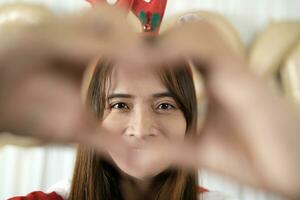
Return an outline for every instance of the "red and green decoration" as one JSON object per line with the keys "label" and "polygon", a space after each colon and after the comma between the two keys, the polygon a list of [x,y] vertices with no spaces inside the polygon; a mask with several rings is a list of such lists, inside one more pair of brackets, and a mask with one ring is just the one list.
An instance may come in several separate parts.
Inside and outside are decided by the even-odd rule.
{"label": "red and green decoration", "polygon": [[[149,0],[151,1],[147,2],[144,0],[117,0],[116,4],[115,5],[123,8],[129,11],[131,10],[139,19],[142,25],[143,29],[144,32],[148,34],[158,34],[161,23],[165,12],[167,1],[168,0]],[[98,4],[105,3],[107,3],[107,0],[86,0],[89,2],[94,6]]]}

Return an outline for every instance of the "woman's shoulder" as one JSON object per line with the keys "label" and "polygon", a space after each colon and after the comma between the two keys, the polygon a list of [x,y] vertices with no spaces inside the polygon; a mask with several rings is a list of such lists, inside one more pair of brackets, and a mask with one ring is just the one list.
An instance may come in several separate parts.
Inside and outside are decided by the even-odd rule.
{"label": "woman's shoulder", "polygon": [[31,193],[26,196],[19,196],[7,199],[10,200],[62,200],[64,199],[55,192],[47,193],[45,193],[40,191],[36,191]]}
{"label": "woman's shoulder", "polygon": [[70,181],[71,180],[67,179],[56,183],[47,190],[47,192],[36,191],[31,193],[26,196],[19,196],[7,199],[10,200],[63,200],[67,199],[69,195],[70,185]]}

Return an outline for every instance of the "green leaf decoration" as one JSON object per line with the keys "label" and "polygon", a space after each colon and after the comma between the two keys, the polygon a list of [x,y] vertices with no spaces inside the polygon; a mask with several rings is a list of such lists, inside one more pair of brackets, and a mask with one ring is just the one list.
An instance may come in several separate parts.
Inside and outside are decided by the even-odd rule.
{"label": "green leaf decoration", "polygon": [[150,26],[151,24],[151,29],[152,31],[158,28],[158,26],[160,22],[161,18],[159,13],[154,13],[152,16]]}
{"label": "green leaf decoration", "polygon": [[145,12],[141,11],[139,14],[139,17],[142,24],[145,25],[147,22],[147,16]]}

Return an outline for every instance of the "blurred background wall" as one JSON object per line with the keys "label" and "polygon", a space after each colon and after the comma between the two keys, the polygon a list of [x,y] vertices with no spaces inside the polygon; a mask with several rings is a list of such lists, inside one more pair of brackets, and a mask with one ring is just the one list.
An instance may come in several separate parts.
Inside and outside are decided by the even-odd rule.
{"label": "blurred background wall", "polygon": [[[34,190],[41,190],[45,191],[52,185],[61,180],[70,178],[72,173],[75,155],[75,149],[71,147],[52,146],[44,147],[23,148],[10,145],[6,145],[0,149],[0,199],[4,199],[11,196],[18,195],[23,195]],[[197,10],[210,10],[219,12],[227,18],[233,24],[240,34],[245,45],[249,45],[258,33],[263,30],[268,23],[272,21],[290,19],[296,19],[300,20],[300,0],[294,0],[218,0],[169,0],[166,15],[167,17],[175,13]],[[267,194],[257,190],[237,184],[233,181],[209,172],[202,172],[200,178],[203,185],[211,190],[218,190],[230,194],[238,199],[249,200],[271,200],[282,199],[271,194]],[[89,4],[82,0],[20,0],[17,2],[28,2],[46,5],[57,13],[71,12],[75,12],[83,8],[89,7]],[[0,6],[7,3],[16,2],[16,0],[0,0]]]}

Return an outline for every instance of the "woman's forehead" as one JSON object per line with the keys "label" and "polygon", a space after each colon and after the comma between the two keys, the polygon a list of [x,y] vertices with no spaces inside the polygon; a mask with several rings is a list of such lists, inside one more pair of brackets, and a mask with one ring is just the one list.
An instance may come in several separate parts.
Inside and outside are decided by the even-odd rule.
{"label": "woman's forehead", "polygon": [[142,94],[151,94],[159,92],[164,92],[168,91],[166,86],[163,83],[157,70],[148,68],[144,68],[140,67],[140,68],[119,67],[115,67],[112,71],[111,77],[109,83],[110,81],[109,93],[119,93]]}

